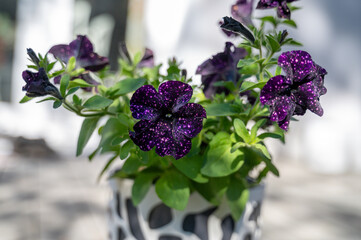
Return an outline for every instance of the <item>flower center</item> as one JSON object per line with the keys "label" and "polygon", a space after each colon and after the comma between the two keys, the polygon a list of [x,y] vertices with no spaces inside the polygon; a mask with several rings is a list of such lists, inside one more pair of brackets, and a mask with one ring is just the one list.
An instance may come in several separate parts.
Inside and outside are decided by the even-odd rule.
{"label": "flower center", "polygon": [[169,119],[172,118],[172,114],[170,113],[166,114],[165,113],[165,117]]}

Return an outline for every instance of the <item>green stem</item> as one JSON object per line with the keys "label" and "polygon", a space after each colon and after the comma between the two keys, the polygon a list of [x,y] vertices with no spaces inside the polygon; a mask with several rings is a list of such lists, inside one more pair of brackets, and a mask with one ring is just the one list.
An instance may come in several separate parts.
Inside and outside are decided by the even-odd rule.
{"label": "green stem", "polygon": [[99,117],[107,115],[116,116],[116,115],[117,114],[106,111],[100,112],[89,114],[85,114],[83,113],[79,110],[75,108],[68,102],[64,99],[63,98],[63,103],[66,109],[73,112],[79,116],[84,117]]}

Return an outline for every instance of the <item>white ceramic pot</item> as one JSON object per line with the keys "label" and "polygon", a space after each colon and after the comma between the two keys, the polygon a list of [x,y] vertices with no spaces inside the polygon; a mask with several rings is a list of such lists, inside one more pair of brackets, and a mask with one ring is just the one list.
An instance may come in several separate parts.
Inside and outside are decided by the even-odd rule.
{"label": "white ceramic pot", "polygon": [[109,181],[113,192],[113,196],[109,204],[109,215],[110,239],[113,240],[201,240],[259,240],[261,235],[260,226],[260,211],[262,202],[264,195],[264,185],[250,189],[249,201],[247,202],[245,211],[239,221],[234,222],[230,214],[228,206],[224,203],[217,207],[210,204],[196,192],[191,194],[188,205],[184,211],[179,211],[169,208],[160,201],[153,186],[152,186],[143,201],[136,207],[132,203],[131,196],[132,180],[125,180],[113,179]]}

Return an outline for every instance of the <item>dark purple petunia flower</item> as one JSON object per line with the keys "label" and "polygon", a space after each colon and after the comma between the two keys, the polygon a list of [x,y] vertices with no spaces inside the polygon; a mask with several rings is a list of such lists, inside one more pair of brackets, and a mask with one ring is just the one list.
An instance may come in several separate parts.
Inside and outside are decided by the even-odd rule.
{"label": "dark purple petunia flower", "polygon": [[198,66],[196,73],[202,75],[201,77],[202,85],[204,86],[203,91],[207,98],[212,98],[213,95],[217,93],[228,92],[227,88],[213,86],[214,83],[220,81],[232,81],[236,83],[240,77],[237,68],[238,61],[243,58],[248,54],[246,50],[242,48],[237,48],[231,42],[227,42],[224,51],[213,56]]}
{"label": "dark purple petunia flower", "polygon": [[310,55],[304,51],[293,51],[282,53],[278,60],[278,65],[282,68],[286,75],[286,76],[280,75],[272,77],[262,89],[260,95],[260,100],[262,104],[270,105],[270,120],[278,122],[278,125],[283,129],[287,131],[290,119],[294,115],[304,115],[307,109],[322,117],[323,113],[323,110],[319,102],[319,97],[327,92],[326,88],[324,86],[324,77],[327,73],[325,69],[314,63]]}
{"label": "dark purple petunia flower", "polygon": [[246,25],[253,25],[252,22],[251,18],[253,3],[254,0],[237,0],[237,1],[231,8],[231,13],[233,17],[234,18],[240,22]]}
{"label": "dark purple petunia flower", "polygon": [[26,91],[26,95],[29,97],[36,97],[48,95],[51,95],[59,99],[63,99],[59,92],[57,88],[52,84],[50,83],[47,75],[44,69],[45,68],[39,68],[39,72],[35,73],[27,70],[22,72],[22,76],[26,83],[26,85],[21,90]]}
{"label": "dark purple petunia flower", "polygon": [[89,39],[86,36],[78,35],[77,38],[68,45],[64,44],[56,45],[51,48],[48,52],[52,54],[57,58],[66,63],[67,63],[73,55],[76,59],[76,63],[78,67],[82,67],[86,70],[94,71],[98,71],[104,68],[109,62],[107,57],[103,57],[99,55],[93,51],[93,46]]}
{"label": "dark purple petunia flower", "polygon": [[[76,66],[82,68],[86,70],[95,72],[100,70],[110,63],[109,62],[108,58],[100,56],[93,51],[93,46],[89,39],[86,36],[78,35],[77,38],[68,45],[64,44],[56,45],[51,48],[48,52],[52,54],[57,58],[66,63],[68,62],[70,58],[74,56],[76,59]],[[100,84],[90,76],[88,72],[84,73],[72,78],[73,79],[80,78],[92,85],[98,85]],[[59,83],[61,76],[57,76],[59,77],[54,78],[54,83]],[[82,88],[87,91],[91,91],[91,88]]]}
{"label": "dark purple petunia flower", "polygon": [[195,137],[202,129],[203,118],[206,118],[206,112],[200,104],[192,103],[188,103],[192,96],[193,91],[190,85],[179,81],[168,81],[160,85],[158,92],[152,85],[145,85],[138,89],[133,95],[130,101],[130,109],[134,118],[141,120],[134,125],[134,132],[130,132],[129,134],[134,143],[139,146],[142,151],[149,151],[155,146],[156,153],[161,156],[171,155],[176,159],[182,158],[191,150],[191,138]]}
{"label": "dark purple petunia flower", "polygon": [[287,3],[293,2],[297,0],[260,0],[256,8],[259,9],[268,9],[277,7],[277,14],[279,18],[285,18],[290,19],[291,12],[287,5]]}

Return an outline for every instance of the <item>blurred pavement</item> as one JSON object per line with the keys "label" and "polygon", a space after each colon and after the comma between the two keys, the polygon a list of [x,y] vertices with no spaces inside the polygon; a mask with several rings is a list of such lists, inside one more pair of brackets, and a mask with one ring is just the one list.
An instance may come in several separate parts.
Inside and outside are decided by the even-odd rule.
{"label": "blurred pavement", "polygon": [[[89,163],[86,158],[52,159],[39,159],[0,155],[0,240],[100,240],[107,239],[107,227],[106,210],[110,192],[105,181],[97,184],[96,179],[100,169],[104,164],[104,159],[99,158]],[[361,240],[361,176],[352,174],[344,175],[317,175],[307,170],[301,164],[280,161],[276,163],[280,167],[281,178],[269,177],[266,192],[266,199],[262,208],[264,240]]]}

